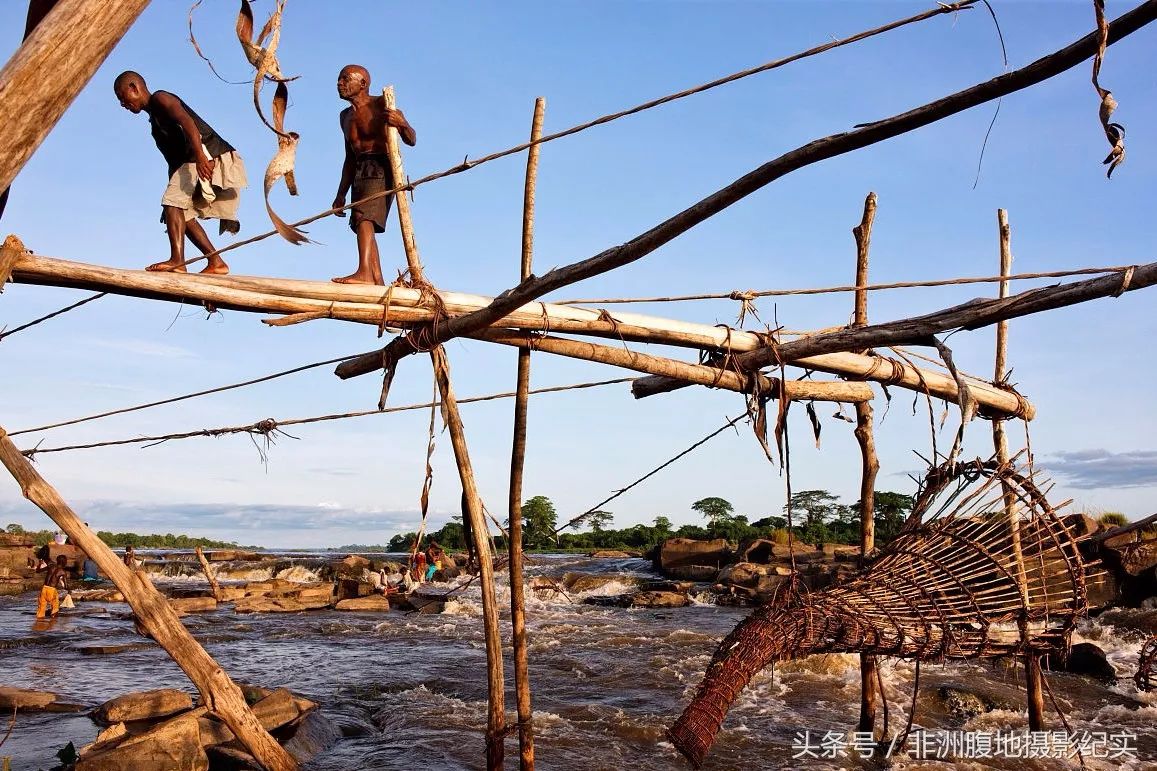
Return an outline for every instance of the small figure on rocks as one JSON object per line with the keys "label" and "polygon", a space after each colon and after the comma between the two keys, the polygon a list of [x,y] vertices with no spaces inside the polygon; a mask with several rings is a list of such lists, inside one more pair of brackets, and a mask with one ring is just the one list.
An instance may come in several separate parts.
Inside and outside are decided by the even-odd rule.
{"label": "small figure on rocks", "polygon": [[60,609],[60,591],[67,589],[67,556],[59,555],[54,563],[48,566],[44,584],[39,595],[36,618],[45,619],[47,609],[51,605],[51,617],[55,618],[58,614]]}
{"label": "small figure on rocks", "polygon": [[[371,97],[369,93],[370,75],[361,65],[347,65],[340,71],[337,82],[338,96],[352,105],[341,111],[339,119],[345,142],[345,156],[338,190],[332,205],[334,209],[345,206],[347,193],[352,189],[352,200],[356,202],[368,196],[391,190],[395,185],[386,146],[386,132],[389,127],[398,128],[403,142],[413,147],[416,143],[416,133],[400,110],[385,108],[383,96]],[[384,285],[375,234],[383,232],[393,198],[391,193],[352,207],[349,226],[356,233],[358,248],[358,268],[352,275],[331,279],[337,283]]]}
{"label": "small figure on rocks", "polygon": [[131,545],[127,545],[124,552],[123,559],[124,564],[132,569],[136,569],[138,562],[136,558],[134,547]]}
{"label": "small figure on rocks", "polygon": [[143,111],[149,114],[152,136],[168,165],[169,182],[162,197],[162,222],[166,227],[170,243],[170,259],[149,266],[146,270],[186,272],[184,246],[186,236],[209,260],[201,273],[223,275],[229,272],[228,266],[220,257],[197,218],[220,220],[220,233],[238,233],[240,226],[237,217],[241,189],[247,186],[247,176],[242,158],[231,145],[175,94],[160,90],[150,93],[143,77],[136,72],[127,71],[120,74],[114,82],[114,91],[122,107],[135,114]]}

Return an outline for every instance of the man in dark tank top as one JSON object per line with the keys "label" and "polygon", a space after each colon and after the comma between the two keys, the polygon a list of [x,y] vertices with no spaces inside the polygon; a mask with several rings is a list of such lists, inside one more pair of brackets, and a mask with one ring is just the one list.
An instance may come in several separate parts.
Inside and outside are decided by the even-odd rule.
{"label": "man in dark tank top", "polygon": [[241,188],[248,186],[244,164],[236,150],[175,94],[160,90],[150,93],[142,76],[135,72],[127,71],[116,77],[114,91],[121,105],[134,114],[144,112],[149,115],[152,136],[168,167],[169,182],[162,197],[162,217],[169,237],[171,252],[170,259],[148,266],[147,270],[185,272],[184,242],[186,237],[209,259],[202,273],[222,275],[230,272],[197,219],[219,219],[221,232],[237,233],[240,228],[237,216]]}

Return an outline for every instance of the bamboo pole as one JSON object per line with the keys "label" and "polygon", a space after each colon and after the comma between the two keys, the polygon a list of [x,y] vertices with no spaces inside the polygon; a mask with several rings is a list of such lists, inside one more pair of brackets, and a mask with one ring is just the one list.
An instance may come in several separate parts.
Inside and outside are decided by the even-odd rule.
{"label": "bamboo pole", "polygon": [[[857,421],[854,433],[861,451],[862,469],[860,496],[861,540],[861,568],[865,565],[874,548],[874,488],[879,465],[875,449],[873,426],[874,416],[870,400],[855,404]],[[881,693],[877,659],[874,654],[860,653],[861,701],[857,732],[875,734],[876,717],[879,701],[886,696]],[[852,229],[857,249],[856,286],[866,286],[868,282],[868,270],[871,233],[877,206],[877,196],[871,191],[866,198],[861,223]],[[855,292],[853,326],[860,327],[868,325],[867,291],[862,289]]]}
{"label": "bamboo pole", "polygon": [[145,574],[131,571],[114,552],[89,529],[47,481],[41,476],[0,427],[0,460],[20,485],[23,496],[45,512],[63,532],[96,563],[101,572],[114,583],[132,609],[140,626],[173,658],[198,689],[202,704],[221,718],[255,758],[271,771],[294,771],[298,767],[296,761],[262,726],[250,710],[240,689],[186,629],[164,596],[155,589]]}
{"label": "bamboo pole", "polygon": [[[435,378],[441,397],[442,416],[450,435],[464,495],[479,567],[487,660],[488,690],[488,715],[486,739],[487,768],[492,771],[503,767],[505,724],[503,666],[492,558],[487,526],[468,450],[463,424],[450,378],[449,365],[443,346],[437,344],[430,352]],[[396,196],[398,219],[411,276],[415,282],[424,283],[425,278],[413,230],[409,200],[403,192]],[[406,179],[396,128],[386,128],[387,148],[394,180],[397,185]],[[386,108],[395,109],[394,91],[391,85],[382,92]]]}
{"label": "bamboo pole", "polygon": [[585,341],[499,330],[488,330],[471,335],[471,338],[504,345],[529,348],[563,356],[616,366],[650,374],[676,378],[691,383],[745,393],[752,391],[752,380],[758,380],[761,393],[778,399],[784,392],[789,399],[847,403],[857,403],[870,400],[873,396],[870,386],[861,382],[797,380],[783,381],[756,373],[746,374],[644,354],[618,347],[599,345]]}
{"label": "bamboo pole", "polygon": [[222,597],[220,587],[200,546],[196,546],[195,552],[202,569],[211,588],[212,594],[215,600],[221,601]]}
{"label": "bamboo pole", "polygon": [[[521,509],[525,455],[530,373],[530,347],[519,347],[518,353],[509,500],[508,539],[510,574],[512,639],[519,734],[521,771],[534,771],[533,710],[528,668],[528,643],[526,634]],[[524,192],[522,247],[520,276],[523,281],[531,275],[533,256],[533,235],[535,195],[539,149],[537,142],[542,136],[545,100],[540,96],[535,103],[527,162]]]}
{"label": "bamboo pole", "polygon": [[[437,344],[490,326],[512,309],[563,287],[637,261],[712,216],[790,172],[892,138],[1036,84],[1072,68],[1098,51],[1102,42],[1099,31],[1092,32],[1068,46],[1023,67],[900,114],[862,125],[852,130],[818,139],[768,162],[624,244],[612,247],[594,256],[529,279],[499,295],[489,306],[476,312],[440,323],[428,339]],[[396,338],[383,350],[367,352],[341,365],[345,377],[370,373],[417,351],[409,338]],[[1157,19],[1157,0],[1148,1],[1117,18],[1109,25],[1108,44],[1112,44]],[[852,350],[871,346],[854,344],[837,350]]]}
{"label": "bamboo pole", "polygon": [[[402,287],[388,288],[253,277],[163,273],[117,269],[25,254],[19,257],[12,277],[19,282],[92,289],[151,299],[210,302],[222,309],[290,314],[290,318],[273,320],[275,324],[325,318],[376,325],[383,324],[401,326],[434,319],[432,307],[422,307],[419,290]],[[758,334],[636,314],[599,315],[599,311],[539,303],[524,306],[497,322],[496,326],[575,333],[611,339],[743,353],[756,351],[765,344]],[[953,402],[958,400],[958,384],[949,374],[923,369],[898,360],[887,361],[847,351],[800,358],[788,364],[853,379],[886,382]],[[1032,405],[982,380],[966,377],[971,393],[986,414],[1015,414],[1025,404],[1028,418],[1035,414]],[[685,379],[654,377],[638,380],[631,389],[638,399],[686,386]],[[485,306],[493,298],[449,292],[438,292],[449,313],[460,313]]]}
{"label": "bamboo pole", "polygon": [[37,26],[0,72],[0,191],[8,187],[72,102],[137,18],[149,4],[149,0],[123,0],[113,3],[103,0],[60,0]]}

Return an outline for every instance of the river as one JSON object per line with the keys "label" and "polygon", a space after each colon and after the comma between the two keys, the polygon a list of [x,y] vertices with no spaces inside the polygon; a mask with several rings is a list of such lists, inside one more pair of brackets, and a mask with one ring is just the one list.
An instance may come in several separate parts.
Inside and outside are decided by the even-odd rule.
{"label": "river", "polygon": [[[185,617],[188,628],[236,680],[272,687],[284,686],[320,704],[345,737],[306,766],[314,771],[409,768],[481,769],[487,699],[479,591],[474,585],[450,600],[442,614],[369,614],[323,610],[292,614],[235,614],[229,608]],[[658,610],[605,608],[574,602],[588,595],[615,595],[654,576],[646,560],[536,555],[527,575],[595,574],[594,587],[546,600],[527,595],[537,766],[547,770],[688,768],[663,733],[689,698],[720,639],[749,611],[700,602],[686,608]],[[193,688],[161,648],[135,635],[125,604],[81,603],[44,630],[34,628],[34,595],[0,598],[0,684],[52,691],[67,701],[93,706],[125,692],[163,687]],[[873,766],[853,758],[793,758],[804,749],[800,736],[854,730],[859,701],[859,660],[853,655],[825,655],[783,664],[763,673],[741,694],[704,768],[713,769],[831,769]],[[1157,769],[1157,693],[1139,693],[1131,680],[1142,639],[1157,631],[1157,609],[1115,610],[1082,624],[1073,641],[1092,640],[1104,649],[1120,678],[1114,686],[1057,673],[1048,678],[1073,730],[1135,735],[1133,753],[1111,760],[1086,757],[1088,768]],[[977,732],[1026,730],[1018,668],[977,661],[922,665],[916,727]],[[0,756],[11,756],[13,771],[52,768],[56,751],[71,740],[79,746],[95,737],[97,727],[82,714],[21,714]],[[911,702],[914,664],[888,659],[882,663],[892,732],[903,728]],[[899,757],[894,768],[1079,768],[1076,760],[1003,758],[953,762]],[[940,706],[934,691],[944,685],[977,689],[1002,707],[962,722]],[[157,583],[195,584],[191,569],[153,564]],[[302,558],[283,563],[278,576],[307,580],[317,559]],[[84,654],[84,646],[137,643],[131,650],[105,655]],[[507,768],[517,768],[517,738],[507,740]],[[501,583],[499,601],[509,608],[508,588]],[[1048,715],[1050,729],[1062,729],[1055,714]],[[508,614],[502,614],[508,651]],[[266,572],[233,578],[268,578]],[[512,696],[506,714],[514,720]]]}

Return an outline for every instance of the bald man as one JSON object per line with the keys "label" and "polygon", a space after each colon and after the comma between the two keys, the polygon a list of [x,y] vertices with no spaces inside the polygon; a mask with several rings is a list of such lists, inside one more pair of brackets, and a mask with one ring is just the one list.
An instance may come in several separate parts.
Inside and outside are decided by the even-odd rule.
{"label": "bald man", "polygon": [[228,266],[220,257],[197,218],[220,220],[219,233],[237,233],[241,227],[237,217],[241,188],[248,186],[243,160],[233,147],[176,95],[162,90],[150,92],[143,77],[136,72],[125,71],[114,80],[114,91],[122,107],[137,115],[143,111],[149,115],[152,137],[168,165],[169,182],[162,197],[162,218],[169,237],[171,253],[169,260],[150,265],[146,270],[186,272],[184,246],[186,236],[204,255],[210,255],[202,273],[221,275],[229,273]]}
{"label": "bald man", "polygon": [[[388,127],[397,128],[404,142],[413,147],[416,143],[416,134],[401,111],[386,108],[382,96],[370,97],[370,73],[361,65],[348,65],[339,72],[337,86],[338,96],[351,104],[340,113],[340,123],[345,141],[345,156],[338,191],[333,203],[334,208],[344,207],[347,193],[352,189],[352,200],[356,202],[368,196],[390,190],[395,186],[386,148],[386,132]],[[392,194],[353,206],[349,225],[356,235],[358,247],[358,268],[352,275],[331,279],[338,283],[383,285],[383,279],[375,234],[383,232],[393,198]]]}

